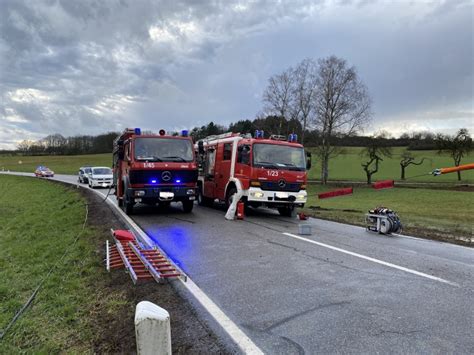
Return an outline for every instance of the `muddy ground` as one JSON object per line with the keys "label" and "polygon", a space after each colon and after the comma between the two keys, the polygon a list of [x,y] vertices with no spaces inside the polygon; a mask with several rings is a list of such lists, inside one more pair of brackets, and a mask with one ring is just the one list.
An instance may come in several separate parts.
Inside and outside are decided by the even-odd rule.
{"label": "muddy ground", "polygon": [[[174,354],[208,354],[212,353],[225,354],[230,352],[199,318],[189,303],[178,295],[171,283],[159,284],[153,281],[144,284],[134,285],[128,275],[122,270],[115,270],[110,273],[104,273],[104,276],[98,284],[90,285],[96,292],[96,303],[90,315],[91,327],[95,335],[93,349],[94,353],[122,353],[131,354],[136,353],[136,348],[134,322],[135,305],[144,300],[152,302],[167,310],[170,314],[171,324],[172,349]],[[88,225],[96,230],[94,240],[91,240],[98,258],[103,261],[105,255],[104,243],[107,238],[111,242],[110,229],[126,229],[99,196],[85,189],[80,189],[81,193],[87,200],[89,204],[89,212]],[[117,301],[111,309],[111,301],[115,297]]]}

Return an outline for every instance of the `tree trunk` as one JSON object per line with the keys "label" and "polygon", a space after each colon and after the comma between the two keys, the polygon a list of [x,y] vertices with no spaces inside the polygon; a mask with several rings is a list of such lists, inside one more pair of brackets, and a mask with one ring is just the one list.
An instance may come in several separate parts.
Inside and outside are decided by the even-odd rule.
{"label": "tree trunk", "polygon": [[401,165],[401,180],[405,180],[405,166],[403,165]]}
{"label": "tree trunk", "polygon": [[321,182],[323,185],[327,184],[328,176],[328,158],[325,153],[325,155],[322,157],[321,164]]}
{"label": "tree trunk", "polygon": [[367,180],[367,184],[370,185],[371,183],[371,179],[372,173],[368,171],[366,171]]}
{"label": "tree trunk", "polygon": [[461,181],[461,172],[459,171],[457,171],[458,181]]}

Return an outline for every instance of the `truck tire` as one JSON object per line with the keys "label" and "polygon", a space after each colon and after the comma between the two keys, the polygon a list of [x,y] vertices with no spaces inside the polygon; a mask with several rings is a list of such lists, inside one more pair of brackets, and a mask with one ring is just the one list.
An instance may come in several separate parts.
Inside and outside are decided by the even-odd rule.
{"label": "truck tire", "polygon": [[127,184],[124,184],[124,190],[122,203],[123,205],[122,207],[124,211],[127,215],[129,215],[133,214],[133,208],[134,204],[130,199],[127,194],[128,186]]}
{"label": "truck tire", "polygon": [[182,207],[184,212],[186,213],[190,213],[193,209],[194,205],[194,201],[190,200],[183,200],[182,203]]}
{"label": "truck tire", "polygon": [[278,210],[281,216],[288,217],[294,217],[296,214],[296,210],[294,205],[287,205],[289,206],[279,207]]}
{"label": "truck tire", "polygon": [[129,215],[133,214],[133,208],[134,204],[128,201],[128,199],[125,199],[125,201],[123,201],[123,209],[126,214]]}
{"label": "truck tire", "polygon": [[201,187],[198,188],[198,193],[197,197],[198,203],[200,206],[204,206],[208,207],[212,205],[214,201],[213,200],[212,198],[206,197],[203,195]]}

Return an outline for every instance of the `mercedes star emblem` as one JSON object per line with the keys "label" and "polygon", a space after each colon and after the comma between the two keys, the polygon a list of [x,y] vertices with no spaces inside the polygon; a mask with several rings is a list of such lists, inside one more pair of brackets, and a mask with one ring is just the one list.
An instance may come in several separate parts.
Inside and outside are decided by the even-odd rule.
{"label": "mercedes star emblem", "polygon": [[280,188],[284,188],[286,185],[286,181],[282,179],[278,181],[278,185]]}
{"label": "mercedes star emblem", "polygon": [[164,171],[161,175],[163,181],[167,182],[171,180],[172,176],[171,172],[169,171]]}

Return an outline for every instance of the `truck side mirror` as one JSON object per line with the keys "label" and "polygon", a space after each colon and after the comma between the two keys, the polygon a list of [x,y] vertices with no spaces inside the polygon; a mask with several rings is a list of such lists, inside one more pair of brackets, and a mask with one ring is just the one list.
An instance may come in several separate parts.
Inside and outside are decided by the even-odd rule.
{"label": "truck side mirror", "polygon": [[202,141],[198,141],[198,152],[200,155],[204,155],[205,151],[204,150],[204,145]]}
{"label": "truck side mirror", "polygon": [[307,170],[311,169],[312,161],[312,157],[311,152],[306,152],[306,168]]}

